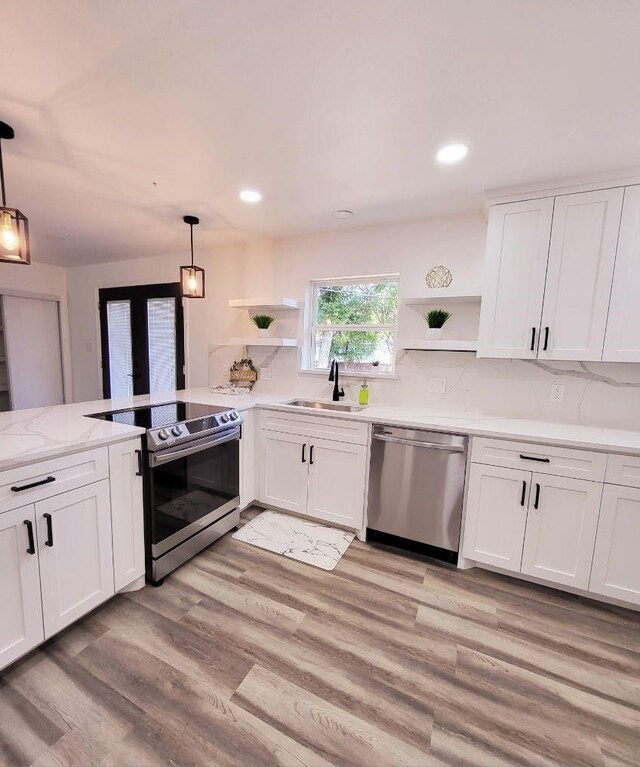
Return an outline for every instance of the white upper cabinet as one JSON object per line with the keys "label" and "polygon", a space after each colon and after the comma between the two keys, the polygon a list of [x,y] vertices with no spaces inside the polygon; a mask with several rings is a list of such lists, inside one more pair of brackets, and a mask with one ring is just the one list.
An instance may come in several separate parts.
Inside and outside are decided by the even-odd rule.
{"label": "white upper cabinet", "polygon": [[640,291],[640,185],[626,188],[624,199],[618,246],[603,356],[604,361],[619,361],[640,362],[640,302],[638,298]]}
{"label": "white upper cabinet", "polygon": [[594,361],[602,359],[602,355],[624,191],[621,187],[605,190],[559,196],[555,200],[541,327],[539,358],[548,359]]}
{"label": "white upper cabinet", "polygon": [[[490,208],[487,240],[486,285],[482,301],[479,333],[478,356],[521,359],[574,360],[640,360],[639,306],[634,300],[640,286],[640,200],[637,187],[628,187],[621,245],[623,252],[616,267],[616,256],[625,188],[618,187],[494,205]],[[613,297],[614,266],[617,271]]]}
{"label": "white upper cabinet", "polygon": [[536,357],[537,350],[554,200],[550,198],[498,205],[490,207],[487,240],[486,271],[486,284],[482,302],[479,332],[478,356],[527,359]]}

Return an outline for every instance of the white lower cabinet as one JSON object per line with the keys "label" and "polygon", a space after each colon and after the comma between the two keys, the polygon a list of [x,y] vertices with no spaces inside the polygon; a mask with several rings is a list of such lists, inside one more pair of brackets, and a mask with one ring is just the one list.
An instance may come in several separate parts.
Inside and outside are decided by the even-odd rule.
{"label": "white lower cabinet", "polygon": [[346,526],[359,525],[361,521],[365,488],[366,446],[340,443],[327,440],[314,439],[310,448],[307,511],[309,515],[329,522]]}
{"label": "white lower cabinet", "polygon": [[[525,575],[559,586],[564,586],[640,606],[640,456],[601,454],[579,449],[550,447],[504,441],[502,449],[498,439],[474,438],[466,504],[462,556],[478,563]],[[539,463],[540,471],[512,468],[514,456]],[[590,479],[563,476],[562,471],[586,474]]]}
{"label": "white lower cabinet", "polygon": [[265,503],[287,510],[305,514],[307,505],[308,467],[308,448],[306,436],[263,430],[261,437],[261,500]]}
{"label": "white lower cabinet", "polygon": [[38,558],[35,535],[35,510],[33,504],[0,514],[0,668],[9,664],[42,642],[44,638]]}
{"label": "white lower cabinet", "polygon": [[[301,427],[307,426],[306,433],[295,434],[289,431],[261,430],[260,483],[259,499],[265,504],[351,528],[362,527],[367,461],[367,445],[317,437],[314,433],[314,426],[304,422]],[[297,421],[291,418],[286,421],[287,427],[294,428]],[[322,427],[325,433],[330,429],[322,418]],[[357,434],[353,439],[361,439],[363,435]]]}
{"label": "white lower cabinet", "polygon": [[108,479],[35,503],[45,637],[49,637],[98,605],[114,594],[112,530]]}
{"label": "white lower cabinet", "polygon": [[531,481],[531,472],[517,469],[473,464],[470,471],[463,545],[463,555],[476,561],[514,571],[520,571],[527,515],[527,507]]}
{"label": "white lower cabinet", "polygon": [[606,484],[604,488],[589,588],[591,592],[640,605],[640,489]]}
{"label": "white lower cabinet", "polygon": [[602,484],[585,480],[551,476],[534,473],[532,480],[522,560],[521,573],[581,589],[588,588],[602,492]]}
{"label": "white lower cabinet", "polygon": [[144,524],[142,467],[140,462],[142,458],[140,438],[109,445],[109,486],[111,502],[111,519],[113,543],[113,564],[115,592],[120,590],[145,574]]}

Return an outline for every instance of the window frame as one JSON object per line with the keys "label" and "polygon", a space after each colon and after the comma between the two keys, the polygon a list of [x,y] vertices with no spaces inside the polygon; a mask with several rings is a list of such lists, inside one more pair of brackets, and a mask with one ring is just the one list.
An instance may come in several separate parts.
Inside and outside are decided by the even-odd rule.
{"label": "window frame", "polygon": [[400,282],[400,275],[396,273],[388,274],[364,275],[337,278],[315,279],[310,281],[308,292],[308,310],[302,359],[301,372],[310,374],[329,375],[329,368],[315,368],[314,364],[316,349],[316,335],[318,331],[368,331],[389,332],[393,334],[393,352],[391,360],[391,370],[387,372],[379,372],[371,365],[368,371],[356,371],[340,370],[340,375],[345,377],[368,378],[397,378],[396,369],[399,312],[400,306],[399,295],[397,303],[395,323],[378,325],[370,324],[317,324],[318,296],[319,288],[329,286],[342,286],[356,284],[372,284],[397,283],[399,294]]}

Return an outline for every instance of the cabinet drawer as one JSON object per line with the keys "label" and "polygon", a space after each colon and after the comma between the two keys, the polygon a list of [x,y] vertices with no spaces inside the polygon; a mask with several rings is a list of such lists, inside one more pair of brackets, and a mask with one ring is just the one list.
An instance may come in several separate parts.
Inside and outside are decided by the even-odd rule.
{"label": "cabinet drawer", "polygon": [[605,481],[612,484],[630,487],[640,488],[640,456],[630,456],[626,455],[610,454],[608,458]]}
{"label": "cabinet drawer", "polygon": [[267,410],[261,411],[261,425],[262,429],[295,434],[304,434],[311,438],[317,438],[362,445],[367,443],[369,427],[367,423],[323,416],[293,414],[288,412]]}
{"label": "cabinet drawer", "polygon": [[472,462],[496,466],[525,469],[539,473],[595,481],[603,481],[608,455],[591,451],[486,438],[474,438],[472,444]]}
{"label": "cabinet drawer", "polygon": [[85,485],[107,478],[109,473],[108,464],[108,448],[104,447],[37,462],[30,465],[8,470],[0,473],[0,512],[15,508]]}

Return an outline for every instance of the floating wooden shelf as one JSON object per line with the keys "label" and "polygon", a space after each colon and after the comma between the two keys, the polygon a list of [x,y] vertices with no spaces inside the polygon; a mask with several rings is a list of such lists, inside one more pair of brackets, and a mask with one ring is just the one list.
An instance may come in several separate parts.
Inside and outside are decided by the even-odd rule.
{"label": "floating wooden shelf", "polygon": [[478,342],[469,340],[438,340],[421,339],[417,340],[408,340],[399,342],[399,348],[406,350],[443,351],[468,352],[476,352],[478,347]]}
{"label": "floating wooden shelf", "polygon": [[252,313],[256,313],[283,310],[299,310],[299,304],[297,300],[287,297],[273,297],[269,297],[238,299],[230,299],[228,302],[229,307],[233,308],[244,309]]}
{"label": "floating wooden shelf", "polygon": [[298,343],[297,339],[293,338],[263,337],[233,337],[228,340],[228,345],[255,346],[291,347],[297,347]]}

